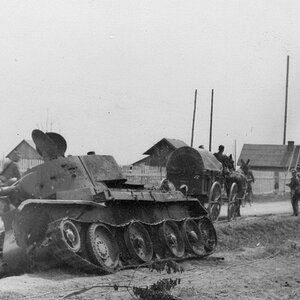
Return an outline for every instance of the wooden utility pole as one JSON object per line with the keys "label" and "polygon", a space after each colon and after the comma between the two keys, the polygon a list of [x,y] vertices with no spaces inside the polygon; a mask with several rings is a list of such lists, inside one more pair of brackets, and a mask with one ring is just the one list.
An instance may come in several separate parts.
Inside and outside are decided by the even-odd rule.
{"label": "wooden utility pole", "polygon": [[214,89],[212,89],[211,98],[211,108],[210,123],[210,128],[209,143],[209,151],[211,151],[212,137],[212,131],[213,115],[213,103],[214,93]]}
{"label": "wooden utility pole", "polygon": [[237,164],[237,152],[236,154],[237,150],[237,141],[235,138],[234,145],[234,159],[235,163],[234,161],[235,168],[236,170]]}
{"label": "wooden utility pole", "polygon": [[284,122],[284,126],[283,141],[283,145],[285,145],[286,141],[286,132],[287,118],[287,114],[288,98],[288,90],[289,74],[289,56],[287,56],[287,66],[286,81],[286,85],[285,102],[285,109]]}
{"label": "wooden utility pole", "polygon": [[194,104],[193,119],[192,124],[192,128],[191,143],[191,147],[193,147],[194,131],[195,115],[196,110],[197,94],[197,88],[195,91]]}

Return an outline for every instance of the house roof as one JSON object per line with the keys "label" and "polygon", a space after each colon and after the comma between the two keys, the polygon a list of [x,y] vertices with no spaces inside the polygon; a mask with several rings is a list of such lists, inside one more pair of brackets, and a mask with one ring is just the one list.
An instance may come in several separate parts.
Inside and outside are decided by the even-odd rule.
{"label": "house roof", "polygon": [[14,151],[18,149],[21,144],[24,143],[28,144],[37,154],[38,155],[39,155],[35,147],[35,145],[33,141],[31,141],[33,140],[23,139],[20,143],[9,152],[6,156],[7,157],[9,157]]}
{"label": "house roof", "polygon": [[151,155],[157,147],[159,147],[164,143],[168,144],[173,150],[177,149],[181,147],[187,146],[187,144],[186,143],[182,141],[177,139],[164,138],[162,139],[150,148],[145,152],[142,154],[147,155]]}
{"label": "house roof", "polygon": [[284,168],[295,167],[300,161],[300,146],[295,146],[293,142],[289,142],[289,145],[283,145],[261,144],[244,144],[238,161],[239,166],[242,159],[245,161],[250,160],[249,165],[252,167],[260,168],[258,167],[267,168]]}
{"label": "house roof", "polygon": [[28,139],[24,139],[23,141],[24,141],[30,146],[34,149],[36,149],[36,147],[33,141]]}
{"label": "house roof", "polygon": [[149,156],[148,156],[146,157],[145,157],[131,164],[132,165],[138,165],[144,163],[145,163],[149,160]]}

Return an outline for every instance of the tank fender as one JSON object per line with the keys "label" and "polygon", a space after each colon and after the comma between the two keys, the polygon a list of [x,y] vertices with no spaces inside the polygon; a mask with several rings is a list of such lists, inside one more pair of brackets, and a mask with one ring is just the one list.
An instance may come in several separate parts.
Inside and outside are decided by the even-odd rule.
{"label": "tank fender", "polygon": [[20,212],[26,207],[30,205],[39,204],[50,204],[69,205],[87,205],[89,206],[102,207],[106,205],[102,203],[97,203],[92,201],[80,200],[63,200],[45,199],[29,199],[24,201],[18,206],[17,210]]}

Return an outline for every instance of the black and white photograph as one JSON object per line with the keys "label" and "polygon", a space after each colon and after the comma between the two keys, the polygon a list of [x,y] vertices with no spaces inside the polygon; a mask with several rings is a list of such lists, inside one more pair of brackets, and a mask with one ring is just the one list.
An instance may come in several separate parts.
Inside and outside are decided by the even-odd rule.
{"label": "black and white photograph", "polygon": [[300,296],[300,2],[295,0],[188,0],[0,0],[0,191],[0,299],[162,300],[298,300]]}

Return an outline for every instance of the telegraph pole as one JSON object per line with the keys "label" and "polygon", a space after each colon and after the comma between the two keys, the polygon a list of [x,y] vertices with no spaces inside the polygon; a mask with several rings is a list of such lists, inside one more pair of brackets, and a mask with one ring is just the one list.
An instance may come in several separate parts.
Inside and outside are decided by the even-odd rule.
{"label": "telegraph pole", "polygon": [[191,147],[193,147],[194,131],[195,115],[196,110],[197,94],[197,88],[195,91],[194,104],[193,119],[192,124],[192,128],[191,143]]}
{"label": "telegraph pole", "polygon": [[234,145],[234,156],[235,158],[234,159],[235,163],[234,161],[235,168],[236,170],[237,164],[237,158],[236,154],[237,150],[237,141],[235,138]]}
{"label": "telegraph pole", "polygon": [[286,132],[287,118],[287,114],[288,98],[288,91],[289,75],[289,56],[287,56],[287,66],[286,81],[286,85],[285,102],[285,109],[284,122],[284,126],[283,141],[283,145],[285,145],[286,141]]}
{"label": "telegraph pole", "polygon": [[213,103],[214,93],[214,89],[212,89],[211,96],[211,108],[210,123],[210,128],[209,143],[209,151],[211,151],[212,137],[212,130],[213,114]]}

